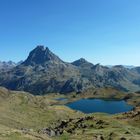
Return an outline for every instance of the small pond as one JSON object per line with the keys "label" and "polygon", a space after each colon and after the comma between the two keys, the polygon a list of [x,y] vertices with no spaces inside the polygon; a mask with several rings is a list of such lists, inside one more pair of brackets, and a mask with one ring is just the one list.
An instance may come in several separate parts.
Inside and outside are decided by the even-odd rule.
{"label": "small pond", "polygon": [[104,113],[113,114],[120,113],[132,110],[133,108],[133,106],[129,105],[123,100],[111,100],[95,99],[82,99],[66,104],[66,106],[70,107],[72,109],[84,112],[85,113],[98,113],[96,112]]}

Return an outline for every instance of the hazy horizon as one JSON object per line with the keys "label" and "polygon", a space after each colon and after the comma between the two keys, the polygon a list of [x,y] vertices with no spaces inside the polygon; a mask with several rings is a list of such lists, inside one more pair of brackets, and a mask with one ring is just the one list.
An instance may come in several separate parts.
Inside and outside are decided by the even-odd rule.
{"label": "hazy horizon", "polygon": [[1,49],[0,61],[7,61],[11,60],[16,62],[26,59],[30,51],[40,44],[49,47],[52,52],[53,52],[66,62],[71,62],[76,60],[80,58],[84,58],[90,62],[95,64],[99,63],[103,65],[129,65],[140,66],[140,54],[139,56],[140,48],[140,38],[139,40],[140,32],[140,16],[139,18],[140,10],[140,1],[136,0],[117,0],[119,1],[105,0],[107,1],[102,0],[98,1],[98,0],[56,0],[29,0],[31,1],[25,0],[2,0],[0,3],[0,17],[1,21],[0,28],[0,51]]}

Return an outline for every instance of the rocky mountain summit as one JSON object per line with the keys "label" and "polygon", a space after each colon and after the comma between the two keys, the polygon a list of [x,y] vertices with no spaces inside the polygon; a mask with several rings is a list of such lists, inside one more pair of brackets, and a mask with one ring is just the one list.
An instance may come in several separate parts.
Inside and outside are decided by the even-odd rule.
{"label": "rocky mountain summit", "polygon": [[17,90],[22,90],[30,92],[34,94],[43,94],[55,92],[64,93],[76,92],[79,93],[84,91],[88,89],[104,87],[111,87],[116,88],[120,90],[127,91],[140,91],[140,68],[138,67],[130,69],[124,67],[120,65],[109,68],[105,66],[98,64],[95,65],[87,61],[83,58],[80,59],[71,63],[64,62],[60,58],[50,51],[48,47],[41,46],[37,46],[34,50],[31,51],[28,57],[25,61],[14,67],[5,71],[0,71],[0,85],[10,89]]}
{"label": "rocky mountain summit", "polygon": [[49,62],[56,63],[61,63],[62,61],[61,59],[50,51],[48,47],[45,48],[44,46],[38,46],[32,51],[31,51],[28,57],[23,63],[24,65],[29,66],[29,65],[33,66],[40,65],[44,65]]}

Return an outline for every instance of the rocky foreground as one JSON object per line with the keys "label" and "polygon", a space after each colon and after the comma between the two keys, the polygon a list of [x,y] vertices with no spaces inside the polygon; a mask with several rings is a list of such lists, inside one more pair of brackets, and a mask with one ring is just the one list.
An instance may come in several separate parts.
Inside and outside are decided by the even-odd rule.
{"label": "rocky foreground", "polygon": [[43,96],[34,96],[28,93],[24,92],[11,91],[4,88],[0,88],[0,140],[86,140],[139,140],[140,134],[140,107],[138,106],[132,111],[121,114],[112,115],[96,113],[97,114],[88,114],[88,115],[78,112],[72,110],[62,105],[61,101],[55,100],[55,99],[63,95],[56,94],[52,94]]}

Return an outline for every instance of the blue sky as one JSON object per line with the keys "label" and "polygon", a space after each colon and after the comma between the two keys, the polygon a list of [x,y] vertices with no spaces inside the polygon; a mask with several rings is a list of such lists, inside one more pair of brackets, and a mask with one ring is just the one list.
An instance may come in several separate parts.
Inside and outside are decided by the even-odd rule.
{"label": "blue sky", "polygon": [[70,62],[83,57],[89,61],[95,64],[100,63],[104,65],[114,64],[136,65],[140,65],[140,0],[0,0],[0,60],[5,61],[11,60],[16,61],[23,60],[27,57],[29,52],[38,45],[44,45],[49,47],[52,51],[58,55],[64,60]]}

